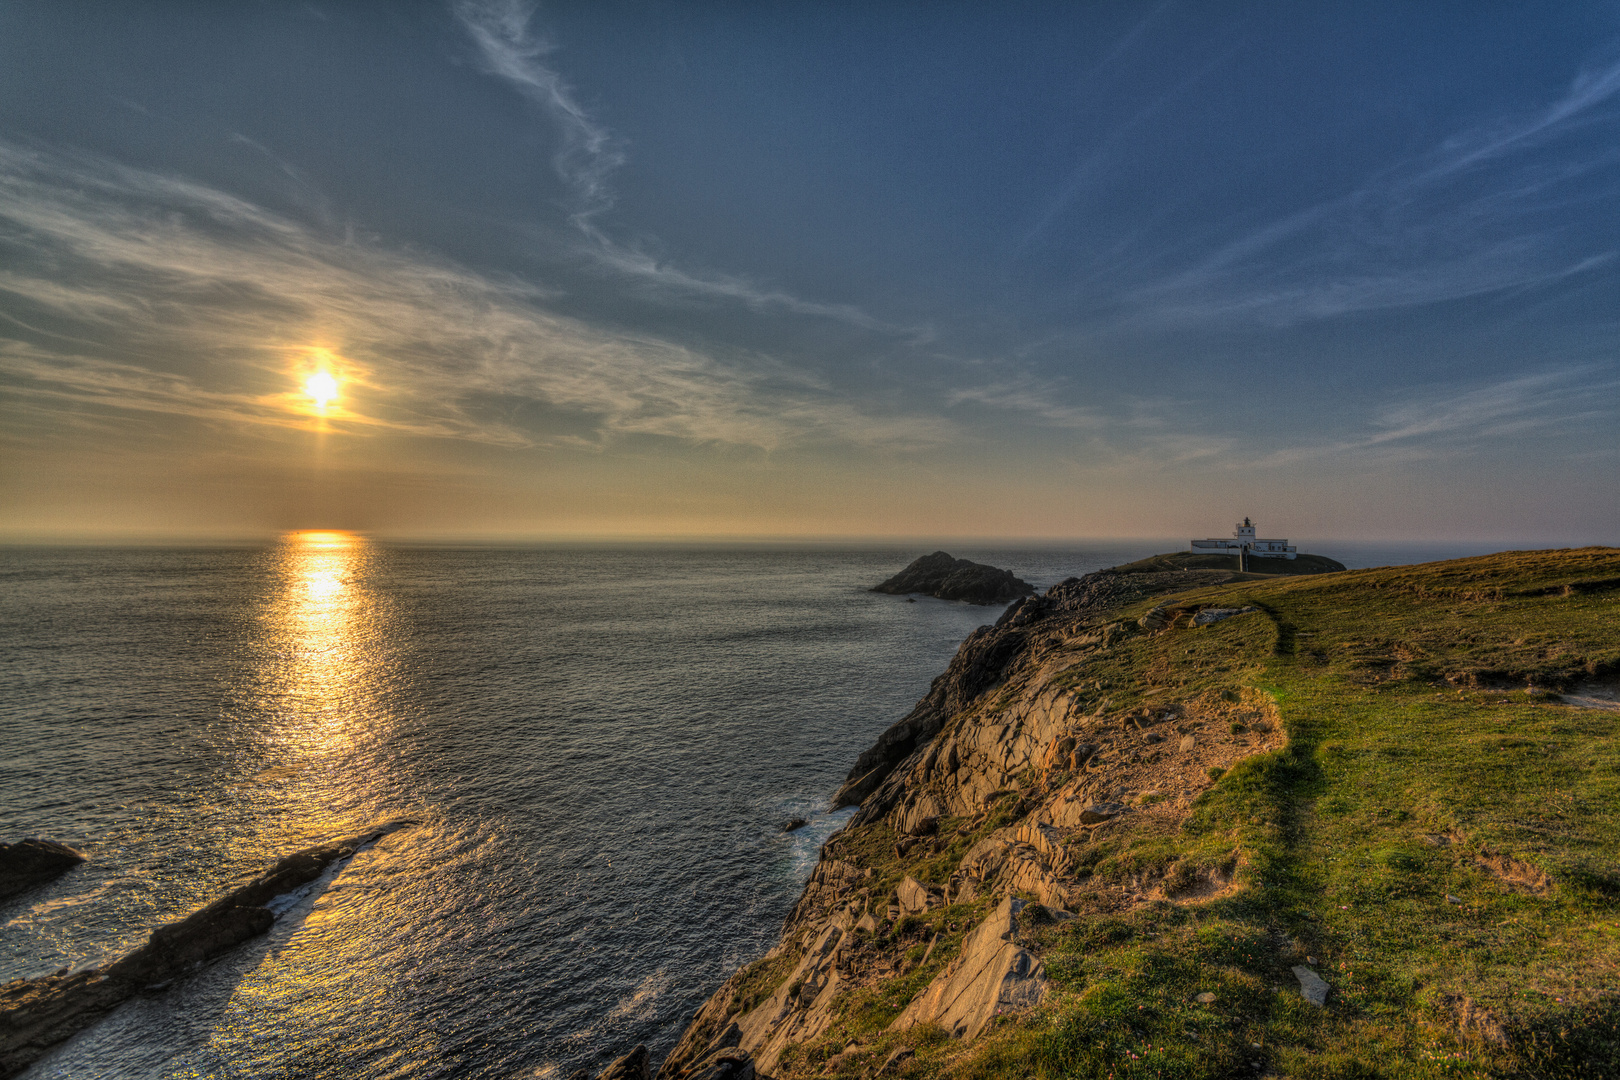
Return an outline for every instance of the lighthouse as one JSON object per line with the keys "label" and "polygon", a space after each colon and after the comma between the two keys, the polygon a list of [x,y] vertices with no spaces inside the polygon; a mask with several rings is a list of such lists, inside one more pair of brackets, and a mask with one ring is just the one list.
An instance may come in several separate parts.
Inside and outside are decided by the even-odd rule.
{"label": "lighthouse", "polygon": [[1238,555],[1240,568],[1249,557],[1296,559],[1298,548],[1284,539],[1256,538],[1256,526],[1246,517],[1236,527],[1231,539],[1215,538],[1190,541],[1190,549],[1193,553]]}

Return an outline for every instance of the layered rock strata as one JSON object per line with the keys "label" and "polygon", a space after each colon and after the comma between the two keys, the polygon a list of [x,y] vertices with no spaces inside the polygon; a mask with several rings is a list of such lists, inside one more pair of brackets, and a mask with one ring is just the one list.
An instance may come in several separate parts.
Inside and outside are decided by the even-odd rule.
{"label": "layered rock strata", "polygon": [[[1088,868],[1101,844],[1135,832],[1176,830],[1196,797],[1239,758],[1279,747],[1284,741],[1268,700],[1252,693],[1180,694],[1175,686],[1131,686],[1118,693],[1100,680],[1078,683],[1076,673],[1149,634],[1207,632],[1219,621],[1268,618],[1254,609],[1211,609],[1170,598],[1141,618],[1119,619],[1117,609],[1147,598],[1225,582],[1231,575],[1208,570],[1153,574],[1093,573],[1014,603],[995,623],[973,632],[922,700],[861,755],[834,803],[861,807],[846,828],[828,841],[777,946],[764,960],[736,974],[699,1010],[660,1071],[661,1078],[687,1077],[720,1047],[741,1052],[759,1075],[810,1072],[795,1056],[803,1045],[839,1043],[841,1008],[854,992],[921,969],[929,979],[888,1026],[894,1033],[933,1024],[957,1039],[973,1039],[999,1016],[1038,1004],[1047,986],[1039,957],[1026,947],[1018,926],[1032,911],[1047,919],[1071,918],[1070,910],[1119,910],[1154,901],[1197,902],[1227,889],[1235,866],[1172,869],[1152,877],[1097,879]],[[852,1043],[824,1066],[839,1070],[864,1048]]]}
{"label": "layered rock strata", "polygon": [[316,880],[332,865],[405,823],[395,823],[364,834],[288,855],[203,908],[181,920],[153,929],[146,944],[108,966],[14,981],[0,987],[0,1078],[14,1076],[57,1044],[90,1026],[133,995],[145,989],[160,989],[251,938],[267,931],[277,916],[267,905],[274,899]]}

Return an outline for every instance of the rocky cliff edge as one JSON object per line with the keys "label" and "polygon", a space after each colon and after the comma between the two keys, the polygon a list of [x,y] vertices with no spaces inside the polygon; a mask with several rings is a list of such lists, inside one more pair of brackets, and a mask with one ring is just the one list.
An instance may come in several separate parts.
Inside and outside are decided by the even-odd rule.
{"label": "rocky cliff edge", "polygon": [[[1119,608],[1147,598],[1230,581],[1233,575],[1205,570],[1155,574],[1092,573],[1011,605],[995,624],[972,632],[920,702],[860,756],[833,804],[861,806],[848,827],[829,840],[775,950],[735,975],[699,1010],[658,1074],[666,1079],[742,1074],[714,1071],[719,1062],[757,1075],[837,1072],[874,1051],[857,1040],[831,1040],[843,1048],[823,1062],[806,1062],[802,1048],[826,1038],[853,1006],[876,1000],[902,1006],[886,1027],[895,1033],[915,1029],[966,1042],[1001,1017],[1039,1004],[1048,986],[1041,961],[1025,944],[1032,926],[1073,918],[1071,910],[1129,907],[1164,898],[1198,901],[1221,891],[1231,878],[1232,867],[1103,880],[1091,872],[1085,852],[1122,833],[1174,829],[1202,790],[1241,757],[1277,748],[1283,740],[1264,699],[1232,692],[1190,700],[1146,686],[1112,687],[1105,680],[1075,681],[1083,662],[1197,616],[1199,605],[1175,612],[1160,604],[1138,619],[1113,618]],[[901,1061],[863,1061],[863,1068],[896,1071]]]}

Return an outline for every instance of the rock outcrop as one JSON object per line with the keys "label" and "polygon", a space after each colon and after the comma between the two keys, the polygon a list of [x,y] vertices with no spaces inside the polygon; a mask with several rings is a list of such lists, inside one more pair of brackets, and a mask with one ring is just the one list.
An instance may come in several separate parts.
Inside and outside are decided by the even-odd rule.
{"label": "rock outcrop", "polygon": [[53,840],[25,839],[14,844],[0,844],[0,899],[5,899],[45,884],[85,861],[83,854]]}
{"label": "rock outcrop", "polygon": [[899,573],[875,587],[871,591],[898,595],[923,594],[947,600],[958,600],[981,605],[1005,604],[1036,590],[1007,570],[954,557],[942,550],[915,560]]}
{"label": "rock outcrop", "polygon": [[638,1044],[633,1050],[609,1064],[598,1076],[597,1080],[649,1080],[649,1055],[645,1044]]}
{"label": "rock outcrop", "polygon": [[1046,989],[1046,978],[1039,960],[1017,943],[1017,917],[1026,902],[1009,896],[1002,899],[990,916],[964,940],[959,957],[927,986],[890,1026],[901,1031],[922,1024],[935,1024],[956,1038],[975,1038],[994,1017],[1038,1005]]}
{"label": "rock outcrop", "polygon": [[[1162,574],[1120,575],[1105,571],[1067,580],[1051,588],[1044,596],[1031,596],[1008,608],[993,626],[982,626],[967,636],[948,666],[908,715],[883,732],[874,745],[860,755],[832,802],[834,808],[861,803],[863,815],[870,816],[867,803],[896,765],[934,737],[948,718],[963,712],[991,688],[1000,684],[1035,655],[1026,649],[1033,625],[1051,619],[1053,627],[1072,624],[1145,595],[1224,580],[1226,576],[1199,571]],[[1085,636],[1084,644],[1113,646],[1133,631],[1117,623]]]}
{"label": "rock outcrop", "polygon": [[160,989],[245,941],[269,929],[276,917],[268,902],[315,880],[335,863],[405,823],[395,823],[361,835],[288,855],[205,907],[180,920],[154,929],[145,945],[105,967],[14,981],[0,988],[0,1078],[13,1077],[55,1045],[90,1026],[128,998],[145,989]]}

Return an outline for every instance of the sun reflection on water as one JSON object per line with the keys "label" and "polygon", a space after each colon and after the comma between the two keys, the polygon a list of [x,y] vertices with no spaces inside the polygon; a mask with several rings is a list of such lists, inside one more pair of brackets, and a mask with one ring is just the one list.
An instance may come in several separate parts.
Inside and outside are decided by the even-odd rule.
{"label": "sun reflection on water", "polygon": [[[386,553],[362,536],[337,530],[288,533],[269,554],[273,584],[261,613],[262,647],[257,675],[258,710],[267,720],[258,739],[253,789],[262,801],[266,848],[278,855],[403,818],[427,818],[393,765],[401,646],[396,608],[379,582]],[[340,868],[341,881],[315,887],[280,919],[262,942],[236,955],[237,981],[208,1005],[215,1015],[207,1041],[206,1055],[267,1073],[277,1071],[283,1044],[318,1043],[346,1018],[381,1041],[409,1045],[409,1002],[398,997],[403,957],[398,938],[417,938],[402,929],[419,910],[402,899],[401,876],[431,830],[414,827],[362,851]],[[336,1065],[310,1074],[345,1075]]]}
{"label": "sun reflection on water", "polygon": [[265,612],[266,661],[261,676],[269,712],[276,720],[265,730],[268,773],[303,776],[326,790],[301,802],[298,817],[315,817],[302,823],[314,833],[359,819],[341,812],[339,804],[362,798],[368,777],[344,776],[356,770],[368,772],[355,752],[365,745],[374,746],[390,714],[385,695],[391,676],[388,609],[369,582],[377,551],[362,535],[338,531],[306,531],[286,535],[273,556],[280,583]]}

